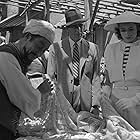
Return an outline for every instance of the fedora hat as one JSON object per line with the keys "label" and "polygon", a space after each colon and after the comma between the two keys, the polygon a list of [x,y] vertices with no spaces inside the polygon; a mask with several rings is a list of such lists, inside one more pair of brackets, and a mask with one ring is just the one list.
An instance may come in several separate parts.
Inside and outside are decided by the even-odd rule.
{"label": "fedora hat", "polygon": [[118,23],[140,23],[140,16],[136,15],[136,14],[130,11],[127,11],[121,14],[122,15],[117,16],[114,18],[108,21],[104,27],[105,30],[111,31],[115,32],[115,28],[119,27],[118,26]]}
{"label": "fedora hat", "polygon": [[68,26],[73,25],[82,24],[82,23],[87,21],[89,19],[87,18],[83,18],[83,17],[79,9],[75,8],[73,8],[66,10],[65,13],[66,24],[63,26]]}

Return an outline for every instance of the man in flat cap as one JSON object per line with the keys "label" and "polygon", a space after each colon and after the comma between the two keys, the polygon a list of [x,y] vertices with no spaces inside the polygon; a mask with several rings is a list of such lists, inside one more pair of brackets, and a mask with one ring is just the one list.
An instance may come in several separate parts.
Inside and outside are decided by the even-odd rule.
{"label": "man in flat cap", "polygon": [[[34,59],[42,55],[48,48],[53,42],[55,37],[54,28],[52,24],[46,21],[42,20],[31,19],[23,31],[23,37],[17,41],[18,42],[6,44],[0,47],[0,65],[1,63],[0,70],[0,140],[15,140],[16,129],[19,119],[21,111],[28,115],[30,118],[34,118],[34,113],[40,108],[41,94],[38,90],[33,88],[30,82],[25,75],[27,71],[27,68],[31,63]],[[48,92],[51,91],[51,85],[49,81],[48,80],[47,89],[48,87]]]}
{"label": "man in flat cap", "polygon": [[47,70],[47,74],[52,78],[56,78],[56,79],[62,90],[62,92],[70,103],[76,112],[82,111],[82,110],[86,111],[90,111],[92,107],[92,89],[98,72],[97,62],[98,56],[97,45],[82,38],[82,34],[83,24],[88,20],[84,18],[83,18],[81,13],[79,9],[73,8],[66,10],[65,15],[66,22],[65,27],[68,32],[68,37],[66,37],[62,40],[50,46],[49,51],[48,63]]}

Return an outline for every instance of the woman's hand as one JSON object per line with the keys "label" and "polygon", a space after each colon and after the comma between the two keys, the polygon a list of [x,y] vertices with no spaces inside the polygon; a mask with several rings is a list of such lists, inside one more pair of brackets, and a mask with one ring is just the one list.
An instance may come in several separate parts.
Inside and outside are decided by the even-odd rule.
{"label": "woman's hand", "polygon": [[134,107],[138,104],[138,100],[136,96],[129,98],[124,98],[120,99],[116,102],[116,106],[118,110],[123,110]]}

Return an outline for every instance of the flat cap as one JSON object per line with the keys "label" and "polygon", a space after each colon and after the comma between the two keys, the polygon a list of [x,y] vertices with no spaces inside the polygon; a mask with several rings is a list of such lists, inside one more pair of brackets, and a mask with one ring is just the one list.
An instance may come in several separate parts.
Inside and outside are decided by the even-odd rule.
{"label": "flat cap", "polygon": [[31,19],[27,24],[23,31],[23,33],[27,33],[28,32],[32,34],[39,35],[45,38],[51,42],[52,43],[53,43],[55,36],[55,31],[54,33],[55,29],[54,26],[50,23],[44,20]]}

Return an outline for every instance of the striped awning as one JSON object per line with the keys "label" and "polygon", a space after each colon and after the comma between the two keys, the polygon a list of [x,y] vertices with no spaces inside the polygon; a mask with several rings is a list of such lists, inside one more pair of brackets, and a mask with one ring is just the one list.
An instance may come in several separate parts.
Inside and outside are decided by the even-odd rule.
{"label": "striped awning", "polygon": [[[101,23],[112,18],[117,15],[118,15],[127,10],[132,11],[133,11],[137,14],[140,15],[140,4],[134,5],[136,4],[130,4],[126,2],[129,0],[100,0],[98,8],[96,13],[95,20],[96,21],[100,23]],[[53,13],[58,13],[63,14],[65,10],[71,7],[78,7],[81,11],[83,15],[85,10],[84,3],[85,0],[49,0],[50,8],[50,12]],[[24,13],[23,16],[17,15],[15,15],[11,17],[9,17],[0,22],[0,30],[6,29],[14,26],[18,26],[22,24],[25,25],[26,17]],[[44,0],[30,0],[31,1],[31,5],[38,1],[41,2],[36,5],[36,6],[31,8],[30,10],[33,11],[30,13],[32,13],[30,18],[33,18],[38,14],[43,11],[44,7]],[[17,6],[19,7],[24,9],[23,10],[27,7],[29,0],[10,0],[8,1],[13,3],[11,4]],[[96,4],[97,0],[91,0],[92,2],[92,10],[94,11]],[[9,3],[0,1],[1,5],[2,4],[8,5]],[[131,0],[133,1],[135,0]],[[34,12],[35,11],[37,12]]]}
{"label": "striped awning", "polygon": [[[8,17],[0,22],[0,31],[5,30],[9,30],[7,29],[18,26],[22,25],[20,26],[25,26],[26,22],[26,15],[25,14],[21,16],[18,14],[14,15],[13,15],[9,17]],[[41,11],[39,12],[33,12],[30,14],[30,18],[34,18],[41,13]]]}

